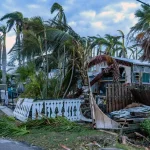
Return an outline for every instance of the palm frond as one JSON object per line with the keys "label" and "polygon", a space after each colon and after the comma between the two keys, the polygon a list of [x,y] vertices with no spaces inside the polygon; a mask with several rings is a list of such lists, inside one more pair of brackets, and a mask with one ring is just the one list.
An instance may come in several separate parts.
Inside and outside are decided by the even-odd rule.
{"label": "palm frond", "polygon": [[63,9],[61,5],[55,2],[52,6],[51,9],[51,13],[55,12],[56,11],[63,11]]}

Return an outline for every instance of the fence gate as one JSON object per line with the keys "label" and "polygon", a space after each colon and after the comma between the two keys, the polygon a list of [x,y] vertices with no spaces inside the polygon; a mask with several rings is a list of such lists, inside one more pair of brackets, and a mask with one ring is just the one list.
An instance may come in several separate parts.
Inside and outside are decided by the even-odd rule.
{"label": "fence gate", "polygon": [[106,112],[109,113],[113,111],[114,111],[122,109],[133,102],[132,95],[130,91],[130,87],[127,85],[120,83],[109,83],[111,84],[107,84],[106,89]]}

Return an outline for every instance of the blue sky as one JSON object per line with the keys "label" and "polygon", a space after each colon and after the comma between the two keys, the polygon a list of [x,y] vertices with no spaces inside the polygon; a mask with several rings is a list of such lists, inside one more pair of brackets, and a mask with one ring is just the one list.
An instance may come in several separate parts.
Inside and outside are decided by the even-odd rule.
{"label": "blue sky", "polygon": [[[50,9],[53,3],[56,2],[60,3],[63,7],[69,24],[74,30],[82,36],[91,36],[99,34],[99,35],[104,36],[102,35],[107,34],[118,35],[117,30],[122,30],[126,35],[129,31],[130,27],[132,27],[137,21],[137,20],[134,16],[135,11],[139,8],[140,8],[140,4],[135,0],[3,0],[3,1],[0,6],[0,16],[3,16],[4,14],[16,11],[19,11],[23,13],[24,17],[28,17],[39,16],[43,17],[44,20],[46,20],[53,17],[50,13]],[[15,39],[15,35],[13,31],[10,31],[7,36],[7,51],[11,48],[14,43]],[[145,2],[148,0],[142,0]]]}

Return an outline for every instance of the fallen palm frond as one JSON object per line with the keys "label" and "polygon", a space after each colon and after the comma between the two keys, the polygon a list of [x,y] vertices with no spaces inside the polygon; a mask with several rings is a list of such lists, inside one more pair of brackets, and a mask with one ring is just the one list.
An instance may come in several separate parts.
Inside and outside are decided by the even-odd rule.
{"label": "fallen palm frond", "polygon": [[4,137],[9,136],[15,136],[24,135],[28,133],[30,132],[28,131],[27,131],[25,126],[23,127],[17,127],[16,123],[14,118],[10,117],[12,118],[8,117],[4,116],[5,117],[1,117],[0,120],[0,136],[6,136]]}
{"label": "fallen palm frond", "polygon": [[32,120],[25,123],[20,126],[26,126],[28,130],[29,129],[45,129],[49,131],[62,132],[68,131],[73,132],[79,132],[87,130],[89,128],[83,127],[84,126],[78,124],[74,122],[72,122],[63,117],[49,118],[43,117],[42,119],[38,120]]}

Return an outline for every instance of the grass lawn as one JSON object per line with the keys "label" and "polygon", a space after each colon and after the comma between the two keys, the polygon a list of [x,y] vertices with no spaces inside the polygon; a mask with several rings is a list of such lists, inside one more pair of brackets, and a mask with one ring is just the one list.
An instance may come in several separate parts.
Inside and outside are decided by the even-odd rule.
{"label": "grass lawn", "polygon": [[[53,131],[53,129],[45,128],[39,128],[34,129],[34,128],[29,129],[30,132],[29,133],[25,135],[21,135],[13,136],[10,135],[4,138],[10,138],[19,141],[25,142],[29,144],[35,145],[47,150],[62,150],[64,149],[60,146],[62,145],[64,145],[66,146],[72,150],[90,150],[90,146],[94,141],[98,143],[102,147],[116,147],[120,148],[124,150],[140,150],[140,149],[122,145],[117,142],[117,137],[113,135],[98,131],[99,130],[93,130],[89,128],[89,129],[84,130],[84,126],[83,129],[83,130],[77,132],[75,131]],[[94,146],[92,145],[93,150],[99,150],[98,146]],[[5,117],[4,116],[0,115],[1,117]]]}
{"label": "grass lawn", "polygon": [[[33,129],[35,130],[31,130],[29,134],[22,136],[12,137],[16,140],[21,141],[25,141],[28,143],[44,148],[47,150],[62,150],[61,146],[59,145],[64,145],[73,150],[88,150],[89,148],[90,147],[86,145],[88,144],[94,141],[95,141],[101,145],[103,148],[103,146],[108,147],[116,147],[121,148],[125,150],[137,150],[137,148],[134,148],[129,146],[125,146],[121,144],[118,143],[116,137],[99,131],[93,130],[85,132],[78,132],[80,133],[74,132],[50,132],[45,130],[39,129],[41,130]],[[98,150],[98,148],[96,145],[95,148],[96,149]]]}

